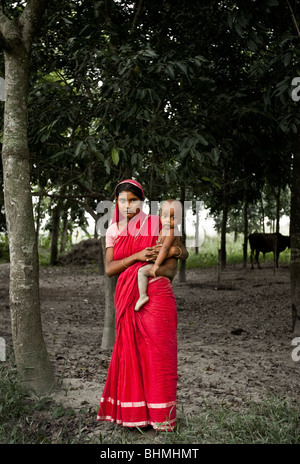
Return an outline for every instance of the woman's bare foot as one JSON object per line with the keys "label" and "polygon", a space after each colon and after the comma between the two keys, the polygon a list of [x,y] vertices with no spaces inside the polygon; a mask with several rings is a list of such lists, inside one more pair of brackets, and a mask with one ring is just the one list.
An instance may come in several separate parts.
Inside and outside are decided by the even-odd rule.
{"label": "woman's bare foot", "polygon": [[149,301],[149,297],[146,295],[144,296],[139,298],[136,304],[134,309],[136,310],[134,311],[137,311],[145,304]]}

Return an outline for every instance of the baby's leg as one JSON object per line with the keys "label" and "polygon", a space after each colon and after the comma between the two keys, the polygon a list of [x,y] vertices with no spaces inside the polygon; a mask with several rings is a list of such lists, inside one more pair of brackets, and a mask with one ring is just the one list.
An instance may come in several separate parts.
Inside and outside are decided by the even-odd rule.
{"label": "baby's leg", "polygon": [[151,263],[140,268],[138,272],[138,287],[140,296],[135,306],[135,311],[138,311],[149,299],[148,295],[147,294],[148,278],[149,274],[148,271],[152,265]]}

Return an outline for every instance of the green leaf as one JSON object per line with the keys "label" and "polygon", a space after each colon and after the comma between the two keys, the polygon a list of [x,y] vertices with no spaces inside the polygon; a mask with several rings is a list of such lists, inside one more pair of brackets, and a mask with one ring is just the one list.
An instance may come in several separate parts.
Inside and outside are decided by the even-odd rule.
{"label": "green leaf", "polygon": [[111,185],[111,180],[105,185],[104,190],[108,191]]}
{"label": "green leaf", "polygon": [[59,407],[57,408],[53,411],[52,415],[54,418],[58,418],[64,416],[65,414],[65,409],[64,411],[63,407]]}
{"label": "green leaf", "polygon": [[169,64],[166,65],[166,70],[170,77],[173,79],[175,78],[175,74],[174,71],[173,66],[172,66]]}
{"label": "green leaf", "polygon": [[258,48],[257,47],[256,43],[251,39],[248,42],[248,47],[251,51],[256,52]]}
{"label": "green leaf", "polygon": [[115,165],[117,166],[119,162],[119,150],[117,148],[113,148],[111,153],[112,157],[112,159]]}
{"label": "green leaf", "polygon": [[291,53],[287,53],[284,58],[284,66],[286,67],[290,64],[292,56],[292,54]]}
{"label": "green leaf", "polygon": [[221,188],[220,184],[219,184],[213,180],[207,177],[203,176],[200,178],[205,181],[210,182],[218,188],[221,189]]}
{"label": "green leaf", "polygon": [[137,164],[137,153],[134,153],[131,157],[131,165],[134,166]]}
{"label": "green leaf", "polygon": [[108,159],[105,159],[104,164],[104,165],[106,169],[107,174],[110,175],[111,167],[110,169],[110,164]]}
{"label": "green leaf", "polygon": [[185,63],[181,62],[177,62],[176,65],[177,63],[178,68],[182,71],[187,75],[187,67]]}
{"label": "green leaf", "polygon": [[83,146],[83,141],[79,141],[76,146],[75,149],[74,154],[75,152],[75,156],[78,156],[81,151],[81,150]]}
{"label": "green leaf", "polygon": [[198,136],[199,142],[205,146],[209,145],[208,144],[207,140],[200,134],[198,134]]}
{"label": "green leaf", "polygon": [[170,183],[170,179],[168,171],[166,171],[165,174],[165,180],[168,185]]}

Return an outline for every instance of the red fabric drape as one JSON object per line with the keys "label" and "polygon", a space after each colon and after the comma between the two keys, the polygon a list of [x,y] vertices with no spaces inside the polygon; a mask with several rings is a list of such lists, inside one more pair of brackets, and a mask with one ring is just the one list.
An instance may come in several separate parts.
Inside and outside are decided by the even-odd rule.
{"label": "red fabric drape", "polygon": [[[107,378],[100,403],[97,420],[102,421],[109,421],[131,427],[137,426],[142,427],[151,424],[155,429],[164,430],[172,430],[176,423],[177,350],[177,318],[176,303],[171,284],[169,279],[164,277],[150,278],[148,288],[149,301],[138,312],[133,310],[138,297],[137,274],[139,268],[146,263],[138,262],[126,269],[119,275],[115,293],[116,327],[116,339],[112,355]],[[121,234],[114,248],[114,259],[121,259],[147,247],[155,245],[159,230],[159,216],[147,216],[141,212],[129,222],[125,232]]]}

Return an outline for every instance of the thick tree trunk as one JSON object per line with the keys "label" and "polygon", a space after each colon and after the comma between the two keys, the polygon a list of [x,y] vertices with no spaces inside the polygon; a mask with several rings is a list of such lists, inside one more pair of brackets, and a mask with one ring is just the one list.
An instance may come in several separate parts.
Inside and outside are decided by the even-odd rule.
{"label": "thick tree trunk", "polygon": [[14,49],[4,53],[5,63],[6,99],[4,118],[4,131],[2,157],[3,163],[4,191],[6,217],[10,251],[10,309],[11,313],[13,342],[15,359],[22,384],[27,389],[32,389],[38,393],[43,393],[48,391],[54,383],[54,378],[43,337],[41,322],[40,309],[38,267],[38,255],[33,213],[32,197],[30,187],[29,164],[29,155],[27,137],[27,96],[28,66],[29,60],[28,53],[22,43],[18,43]]}
{"label": "thick tree trunk", "polygon": [[295,149],[293,164],[293,176],[291,194],[291,216],[290,223],[291,245],[290,271],[291,285],[292,324],[292,329],[294,334],[300,337],[300,139],[298,139],[298,143]]}
{"label": "thick tree trunk", "polygon": [[47,5],[47,0],[28,0],[25,8],[18,20],[9,20],[0,8],[0,28],[1,44],[4,53],[6,98],[4,114],[3,142],[2,153],[5,209],[10,252],[10,305],[13,343],[15,359],[21,383],[26,390],[33,390],[39,394],[46,394],[54,386],[54,377],[43,337],[40,310],[38,255],[30,182],[29,155],[27,136],[27,108],[29,57],[32,39],[34,33]]}

